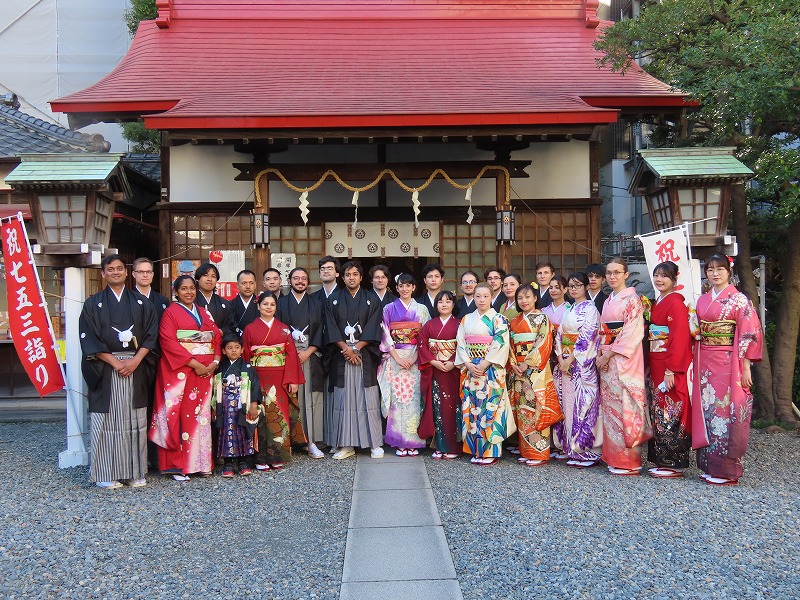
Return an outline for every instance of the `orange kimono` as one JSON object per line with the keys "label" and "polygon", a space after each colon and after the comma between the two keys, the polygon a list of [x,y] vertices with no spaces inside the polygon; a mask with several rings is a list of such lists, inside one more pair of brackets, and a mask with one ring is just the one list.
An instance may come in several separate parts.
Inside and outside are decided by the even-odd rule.
{"label": "orange kimono", "polygon": [[552,329],[546,316],[538,309],[524,315],[519,314],[510,322],[510,331],[513,348],[509,359],[510,363],[525,366],[524,375],[520,376],[511,368],[507,369],[510,376],[509,395],[511,403],[516,409],[516,419],[522,457],[531,460],[550,460],[550,448],[551,426],[560,421],[563,417],[556,391],[549,362],[553,341]]}

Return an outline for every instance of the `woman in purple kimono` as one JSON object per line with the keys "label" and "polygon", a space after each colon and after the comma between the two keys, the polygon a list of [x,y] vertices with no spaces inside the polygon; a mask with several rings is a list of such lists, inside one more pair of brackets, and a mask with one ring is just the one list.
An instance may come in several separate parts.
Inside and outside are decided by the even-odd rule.
{"label": "woman in purple kimono", "polygon": [[384,308],[383,313],[381,350],[384,354],[378,369],[378,381],[381,392],[383,414],[387,419],[385,442],[396,449],[397,456],[417,456],[426,443],[418,434],[423,404],[421,393],[417,351],[421,328],[430,318],[427,308],[412,298],[415,287],[414,278],[409,274],[402,273],[396,277],[396,287],[399,298]]}

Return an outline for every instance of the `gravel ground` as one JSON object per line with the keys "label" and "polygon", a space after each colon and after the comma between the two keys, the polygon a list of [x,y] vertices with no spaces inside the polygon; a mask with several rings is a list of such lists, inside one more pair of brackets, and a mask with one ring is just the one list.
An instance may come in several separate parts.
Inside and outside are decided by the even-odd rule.
{"label": "gravel ground", "polygon": [[659,480],[649,477],[613,477],[602,467],[579,471],[557,463],[538,468],[522,467],[506,457],[495,467],[477,468],[466,462],[425,461],[465,599],[478,598],[796,598],[800,596],[800,436],[793,433],[770,434],[753,431],[744,475],[738,487],[713,488],[701,482],[694,464],[684,480]]}
{"label": "gravel ground", "polygon": [[88,468],[57,469],[57,455],[65,446],[65,423],[0,424],[0,490],[0,597],[5,598],[245,598],[339,598],[355,461],[311,461],[304,454],[296,457],[285,471],[277,475],[257,474],[250,477],[197,479],[181,484],[153,474],[144,489],[99,490],[88,483]]}

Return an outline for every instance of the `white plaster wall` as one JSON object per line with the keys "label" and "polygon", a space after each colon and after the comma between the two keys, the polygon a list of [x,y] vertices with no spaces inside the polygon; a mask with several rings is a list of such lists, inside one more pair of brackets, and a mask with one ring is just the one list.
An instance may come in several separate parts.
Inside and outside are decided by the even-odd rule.
{"label": "white plaster wall", "polygon": [[[175,202],[239,202],[252,199],[253,183],[233,181],[238,172],[231,163],[252,161],[251,155],[235,152],[231,146],[194,146],[188,144],[174,147],[170,150],[171,172],[170,201]],[[533,161],[527,170],[532,176],[526,179],[516,178],[512,180],[512,198],[520,197],[528,200],[570,198],[585,198],[589,196],[589,142],[572,141],[564,143],[537,143],[525,150],[513,153],[512,158]],[[337,146],[290,146],[287,152],[273,155],[273,164],[306,163],[377,162],[377,146],[349,144]],[[489,162],[494,157],[492,153],[477,150],[468,144],[400,144],[387,146],[387,162],[476,160]],[[309,195],[310,210],[323,206],[351,209],[352,193],[335,182],[327,181]],[[445,180],[437,180],[419,194],[421,205],[465,206],[465,191],[451,187]],[[297,207],[300,195],[279,181],[270,181],[270,207]],[[473,205],[495,205],[495,179],[485,179],[475,185],[472,196]],[[411,215],[411,194],[389,180],[387,184],[387,205],[394,207],[408,206]],[[360,193],[359,206],[377,206],[377,188]],[[409,187],[417,187],[423,181],[407,181]],[[367,182],[347,182],[355,186],[363,186]],[[296,185],[308,185],[306,181]]]}
{"label": "white plaster wall", "polygon": [[[187,144],[180,146],[175,146],[170,149],[170,202],[241,202],[253,199],[253,183],[248,181],[233,181],[240,172],[231,165],[235,162],[249,162],[248,156],[235,152],[232,146],[195,146]],[[249,159],[252,162],[252,154]]]}

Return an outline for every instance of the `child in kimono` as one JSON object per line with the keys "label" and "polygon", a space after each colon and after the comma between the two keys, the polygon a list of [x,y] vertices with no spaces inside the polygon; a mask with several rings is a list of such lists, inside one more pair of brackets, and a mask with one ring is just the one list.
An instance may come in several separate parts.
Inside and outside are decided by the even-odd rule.
{"label": "child in kimono", "polygon": [[214,378],[212,406],[216,408],[216,426],[218,430],[218,456],[224,459],[222,477],[231,478],[235,476],[234,464],[237,464],[239,474],[244,476],[252,474],[251,457],[254,453],[254,435],[259,417],[259,407],[262,395],[258,376],[254,368],[242,359],[243,346],[237,333],[228,333],[222,339],[223,356]]}

